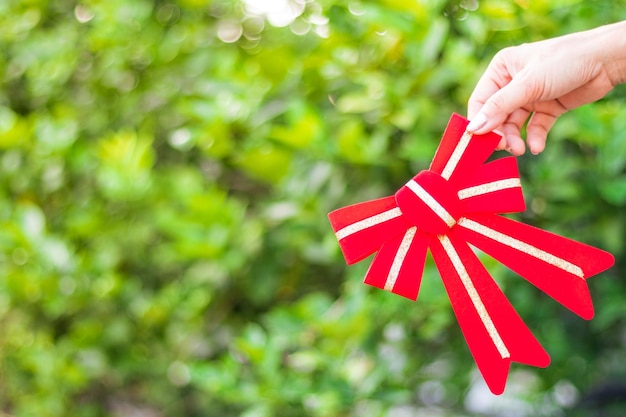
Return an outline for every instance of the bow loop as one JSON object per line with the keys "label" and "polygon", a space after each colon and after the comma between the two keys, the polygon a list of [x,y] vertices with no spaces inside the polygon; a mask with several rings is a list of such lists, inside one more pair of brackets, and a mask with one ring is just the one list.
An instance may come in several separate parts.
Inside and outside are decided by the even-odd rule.
{"label": "bow loop", "polygon": [[443,134],[442,139],[431,164],[430,170],[439,174],[445,179],[458,188],[457,183],[462,182],[468,175],[471,176],[487,159],[495,149],[501,138],[500,136],[492,132],[480,136],[479,140],[474,140],[473,135],[465,130],[469,121],[457,114],[453,114]]}
{"label": "bow loop", "polygon": [[335,210],[329,214],[329,219],[334,230],[346,262],[350,265],[355,263],[378,251],[385,241],[395,236],[403,234],[410,225],[404,219],[400,210],[397,206],[394,197],[388,197],[356,204]]}
{"label": "bow loop", "polygon": [[365,277],[365,283],[397,294],[415,301],[417,298],[423,272],[430,237],[425,233],[418,231],[416,227],[409,227],[402,236],[398,236],[386,242],[376,255]]}
{"label": "bow loop", "polygon": [[516,157],[503,157],[480,166],[472,176],[467,176],[463,181],[459,181],[459,187],[458,196],[461,202],[461,209],[463,213],[485,212],[492,213],[512,213],[524,211],[525,205]]}

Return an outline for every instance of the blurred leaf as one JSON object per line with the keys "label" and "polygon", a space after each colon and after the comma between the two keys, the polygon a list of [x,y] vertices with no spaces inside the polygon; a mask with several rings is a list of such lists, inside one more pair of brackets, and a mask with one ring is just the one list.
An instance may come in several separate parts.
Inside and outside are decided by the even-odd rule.
{"label": "blurred leaf", "polygon": [[264,144],[259,147],[243,151],[236,157],[237,165],[245,172],[255,178],[272,183],[277,183],[286,175],[289,169],[291,160],[289,153],[285,150],[269,144]]}
{"label": "blurred leaf", "polygon": [[147,191],[151,184],[151,174],[150,169],[154,161],[154,157],[149,139],[145,137],[141,138],[134,132],[127,131],[114,134],[108,138],[101,141],[98,145],[98,155],[101,165],[99,171],[99,181],[104,191],[115,197],[122,198],[138,198]]}

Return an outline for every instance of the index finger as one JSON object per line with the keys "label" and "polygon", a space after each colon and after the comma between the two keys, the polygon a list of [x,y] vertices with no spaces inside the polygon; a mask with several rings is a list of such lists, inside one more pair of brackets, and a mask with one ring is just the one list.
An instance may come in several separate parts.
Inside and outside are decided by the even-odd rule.
{"label": "index finger", "polygon": [[510,82],[512,78],[502,58],[502,51],[496,54],[477,83],[468,101],[468,119],[473,119],[490,97]]}

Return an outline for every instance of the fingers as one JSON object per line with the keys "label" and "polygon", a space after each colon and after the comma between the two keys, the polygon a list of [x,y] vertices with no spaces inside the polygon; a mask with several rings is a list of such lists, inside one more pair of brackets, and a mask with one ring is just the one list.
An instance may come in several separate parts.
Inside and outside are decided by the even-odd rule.
{"label": "fingers", "polygon": [[506,150],[512,154],[517,156],[522,155],[525,151],[524,141],[521,136],[521,132],[522,128],[529,116],[529,111],[522,109],[514,110],[502,126],[503,137],[506,142]]}
{"label": "fingers", "polygon": [[556,121],[557,116],[545,113],[534,113],[531,118],[527,126],[527,142],[530,152],[536,155],[544,150],[548,133]]}
{"label": "fingers", "polygon": [[524,81],[525,77],[517,76],[509,83],[493,94],[485,103],[480,110],[471,121],[467,128],[471,132],[477,134],[484,134],[496,128],[504,123],[514,111],[520,109],[525,106],[530,102],[534,92],[531,84]]}
{"label": "fingers", "polygon": [[[521,135],[521,131],[525,122],[528,118],[530,112],[523,109],[518,109],[512,113],[510,117],[503,124],[500,130],[495,132],[503,136],[496,149],[501,150],[506,150],[512,154],[518,156],[522,155],[525,151],[525,147],[524,140]],[[526,128],[526,143],[530,151],[535,155],[539,154],[545,149],[548,133],[556,121],[559,115],[541,112],[536,112],[532,114]]]}
{"label": "fingers", "polygon": [[541,103],[552,111],[545,113],[538,109],[532,109],[545,92],[531,75],[527,68],[512,76],[508,73],[504,59],[508,56],[504,54],[499,59],[494,58],[492,63],[477,85],[468,104],[468,116],[470,120],[467,130],[475,134],[484,134],[495,129],[500,129],[503,137],[496,149],[505,149],[512,154],[518,156],[524,154],[526,146],[521,134],[522,129],[529,117],[531,109],[536,111],[527,128],[527,143],[530,150],[534,155],[544,150],[548,132],[558,116],[567,109],[561,108],[555,111],[554,107],[562,107],[558,100]]}
{"label": "fingers", "polygon": [[479,80],[470,96],[468,103],[468,119],[473,120],[490,97],[510,82],[513,77],[508,68],[507,63],[511,48],[501,50],[496,54]]}
{"label": "fingers", "polygon": [[505,137],[504,136],[503,132],[497,130],[493,131],[497,133],[501,136],[501,139],[496,148],[496,150],[503,150],[507,149],[507,142]]}
{"label": "fingers", "polygon": [[[496,149],[499,150],[505,150],[516,156],[524,154],[526,146],[522,137],[521,132],[525,123],[530,115],[530,111],[523,109],[516,109],[495,132],[503,136]],[[548,133],[554,124],[559,114],[555,114],[542,112],[534,112],[530,118],[526,127],[526,144],[531,152],[536,155],[544,150],[547,139]],[[550,106],[552,110],[556,106]]]}
{"label": "fingers", "polygon": [[518,47],[510,47],[502,50],[495,55],[485,72],[477,84],[468,102],[468,117],[471,121],[467,128],[471,133],[484,134],[503,124],[514,111],[522,107],[529,102],[530,96],[528,74],[518,60],[523,51]]}
{"label": "fingers", "polygon": [[[597,42],[595,30],[503,49],[495,55],[473,91],[468,104],[468,131],[475,134],[484,134],[495,129],[501,129],[503,137],[498,146],[516,155],[522,154],[526,144],[532,153],[536,154],[544,150],[548,133],[559,116],[569,110],[603,98],[615,85],[595,50],[607,46]],[[520,132],[530,113],[534,112],[526,127],[527,139],[525,145]]]}

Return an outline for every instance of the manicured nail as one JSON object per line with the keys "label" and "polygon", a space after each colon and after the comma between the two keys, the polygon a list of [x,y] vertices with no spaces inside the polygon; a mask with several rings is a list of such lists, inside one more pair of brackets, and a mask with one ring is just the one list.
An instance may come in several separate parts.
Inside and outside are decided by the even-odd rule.
{"label": "manicured nail", "polygon": [[467,131],[472,132],[472,133],[482,128],[487,123],[487,119],[485,115],[482,113],[478,113],[470,122],[467,127]]}

